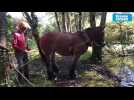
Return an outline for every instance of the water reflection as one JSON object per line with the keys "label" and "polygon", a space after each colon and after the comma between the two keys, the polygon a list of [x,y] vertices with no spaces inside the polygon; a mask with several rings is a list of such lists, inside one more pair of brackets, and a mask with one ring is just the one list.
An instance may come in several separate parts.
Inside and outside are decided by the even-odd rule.
{"label": "water reflection", "polygon": [[120,86],[123,87],[134,87],[134,70],[130,69],[128,65],[123,65],[120,70],[119,75],[119,76],[121,79]]}
{"label": "water reflection", "polygon": [[134,57],[132,56],[120,57],[110,56],[108,55],[103,58],[103,59],[105,66],[107,66],[113,73],[121,78],[121,81],[119,87],[134,87]]}

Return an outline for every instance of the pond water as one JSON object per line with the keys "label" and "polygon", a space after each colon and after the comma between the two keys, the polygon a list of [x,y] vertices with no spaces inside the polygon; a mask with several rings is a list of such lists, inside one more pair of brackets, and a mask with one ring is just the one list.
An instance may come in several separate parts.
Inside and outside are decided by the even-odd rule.
{"label": "pond water", "polygon": [[105,56],[105,58],[103,60],[106,66],[112,70],[112,72],[114,72],[119,78],[120,76],[121,81],[120,83],[120,87],[134,87],[134,57],[132,56],[123,57],[119,57]]}
{"label": "pond water", "polygon": [[121,79],[120,86],[123,87],[134,87],[134,70],[129,68],[129,66],[125,65],[123,65],[120,71],[119,75]]}

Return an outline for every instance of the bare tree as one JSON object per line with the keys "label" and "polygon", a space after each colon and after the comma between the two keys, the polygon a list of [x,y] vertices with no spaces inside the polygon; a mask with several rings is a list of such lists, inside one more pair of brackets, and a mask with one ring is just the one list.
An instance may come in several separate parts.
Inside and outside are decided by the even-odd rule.
{"label": "bare tree", "polygon": [[96,27],[96,23],[95,16],[96,12],[92,12],[88,13],[91,15],[89,15],[90,17],[89,20],[90,18],[90,23],[91,27]]}
{"label": "bare tree", "polygon": [[82,14],[83,13],[79,12],[79,31],[81,31],[81,26]]}
{"label": "bare tree", "polygon": [[38,19],[34,12],[31,12],[30,14],[27,12],[23,12],[24,17],[26,18],[30,26],[31,26],[32,34],[34,36],[38,49],[41,56],[42,57],[44,57],[41,51],[41,49],[39,45],[39,38],[40,40],[38,29],[37,30],[38,24]]}
{"label": "bare tree", "polygon": [[[96,27],[95,12],[90,12],[89,15],[89,20],[91,28]],[[98,47],[94,46],[92,48],[92,55],[90,60],[92,61],[96,61],[97,56],[96,58],[96,56],[97,48]]]}
{"label": "bare tree", "polygon": [[31,27],[31,30],[34,37],[36,41],[37,44],[39,40],[39,35],[37,27],[38,25],[38,19],[34,12],[30,12],[32,13],[30,14],[27,12],[23,12],[24,17],[26,18],[28,22]]}
{"label": "bare tree", "polygon": [[[102,38],[103,38],[101,42],[104,44],[104,30],[106,22],[106,20],[107,12],[102,12],[100,25],[103,29],[103,34]],[[102,47],[98,47],[98,56],[100,61],[102,61]]]}
{"label": "bare tree", "polygon": [[60,24],[58,19],[58,15],[56,11],[55,13],[55,17],[57,24],[59,31],[61,32]]}
{"label": "bare tree", "polygon": [[0,44],[4,46],[5,48],[6,46],[6,37],[7,29],[7,25],[6,12],[0,12]]}
{"label": "bare tree", "polygon": [[105,27],[106,19],[107,12],[102,12],[100,25],[101,27]]}
{"label": "bare tree", "polygon": [[66,32],[66,25],[65,16],[65,12],[62,12],[62,26],[63,32]]}
{"label": "bare tree", "polygon": [[69,12],[66,13],[67,21],[66,19],[67,27],[67,32],[71,32],[71,25],[70,18],[69,14],[70,16]]}
{"label": "bare tree", "polygon": [[[94,45],[92,49],[93,50],[91,60],[96,61],[102,61],[102,48],[103,47],[99,46]],[[100,26],[104,29],[106,21],[106,15],[107,13],[106,12],[102,12],[101,15],[101,17]],[[90,21],[91,27],[96,27],[95,22],[96,24],[95,19],[95,12],[90,12]],[[101,42],[104,43],[104,34],[104,32],[102,37],[103,39]],[[100,13],[99,12],[99,14],[100,14]]]}
{"label": "bare tree", "polygon": [[75,19],[75,23],[76,31],[79,31],[79,27],[78,24],[79,26],[78,18],[79,18],[77,13],[75,13],[74,18]]}
{"label": "bare tree", "polygon": [[6,12],[0,12],[0,83],[4,81],[2,80],[6,80],[6,76],[7,77],[5,73],[6,73],[6,70],[8,65],[7,64],[8,62],[7,61],[8,59],[6,45],[6,40],[7,26]]}

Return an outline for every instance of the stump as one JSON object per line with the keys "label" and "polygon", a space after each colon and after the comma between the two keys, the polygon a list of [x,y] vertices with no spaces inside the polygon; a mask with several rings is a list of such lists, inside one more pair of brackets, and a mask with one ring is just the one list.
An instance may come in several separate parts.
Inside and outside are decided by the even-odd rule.
{"label": "stump", "polygon": [[9,57],[9,53],[8,49],[3,47],[4,46],[0,46],[0,83],[6,82],[9,78],[9,74],[8,76],[9,73],[8,73],[10,69],[11,65],[10,67]]}

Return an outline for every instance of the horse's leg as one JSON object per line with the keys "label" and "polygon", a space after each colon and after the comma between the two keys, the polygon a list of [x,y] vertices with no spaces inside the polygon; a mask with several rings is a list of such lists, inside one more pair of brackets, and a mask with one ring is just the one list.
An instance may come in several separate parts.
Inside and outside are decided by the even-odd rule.
{"label": "horse's leg", "polygon": [[51,64],[50,60],[51,62],[50,58],[50,54],[45,53],[47,54],[42,56],[43,60],[44,61],[45,61],[47,71],[48,79],[49,80],[53,80],[55,78],[51,65]]}
{"label": "horse's leg", "polygon": [[73,58],[73,62],[71,66],[69,74],[71,79],[72,79],[76,78],[75,71],[78,59],[79,59],[80,55],[74,55]]}
{"label": "horse's leg", "polygon": [[59,70],[56,64],[55,59],[55,52],[52,52],[51,58],[53,71],[54,71],[57,76],[59,71]]}

